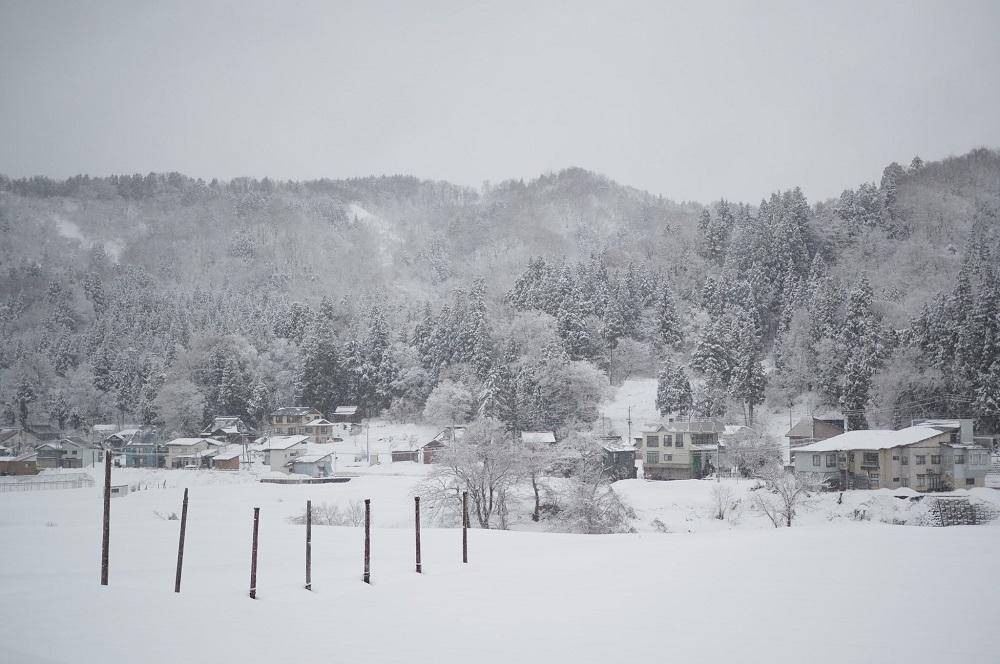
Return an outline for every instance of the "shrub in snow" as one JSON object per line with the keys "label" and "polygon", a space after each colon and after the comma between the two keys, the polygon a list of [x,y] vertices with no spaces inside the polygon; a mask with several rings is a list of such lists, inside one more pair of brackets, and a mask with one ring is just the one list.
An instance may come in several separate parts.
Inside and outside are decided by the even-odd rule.
{"label": "shrub in snow", "polygon": [[566,484],[558,496],[560,508],[551,525],[552,529],[557,531],[591,534],[621,533],[634,532],[630,522],[637,517],[634,510],[615,492],[603,470],[598,464],[585,462],[580,463],[577,472]]}
{"label": "shrub in snow", "polygon": [[[343,510],[339,505],[331,503],[320,503],[312,505],[312,524],[322,526],[361,526],[364,522],[364,506],[362,501],[357,500],[349,502]],[[307,520],[306,509],[299,515],[289,517],[288,522],[299,525],[304,525]]]}
{"label": "shrub in snow", "polygon": [[791,526],[797,510],[810,496],[807,487],[797,475],[791,472],[786,472],[783,467],[773,464],[759,469],[755,476],[765,484],[762,489],[754,487],[754,505],[770,520],[774,527]]}

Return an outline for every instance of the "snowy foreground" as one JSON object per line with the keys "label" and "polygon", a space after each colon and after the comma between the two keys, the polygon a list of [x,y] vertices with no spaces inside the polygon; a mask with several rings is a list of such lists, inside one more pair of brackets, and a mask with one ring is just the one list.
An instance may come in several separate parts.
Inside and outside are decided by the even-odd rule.
{"label": "snowy foreground", "polygon": [[[642,532],[631,535],[595,536],[472,530],[469,565],[461,564],[460,530],[424,528],[424,575],[413,573],[412,489],[420,476],[372,474],[339,485],[301,486],[260,485],[240,476],[196,472],[172,477],[190,480],[191,497],[182,593],[172,593],[179,522],[161,518],[180,511],[181,488],[150,489],[113,500],[110,587],[99,586],[101,497],[100,488],[0,495],[0,539],[3,543],[0,595],[0,662],[418,662],[604,662],[635,657],[646,661],[751,662],[982,662],[995,656],[987,616],[994,615],[997,597],[990,574],[1000,542],[999,526],[935,528],[888,525],[836,517],[821,502],[795,528],[775,530],[748,511],[732,522],[707,519],[710,482],[622,482],[621,491],[636,504]],[[343,505],[365,496],[373,499],[373,585],[362,584],[362,530],[354,527],[313,527],[313,593],[303,589],[304,529],[286,520],[302,511],[306,499]],[[247,598],[252,506],[262,508],[258,601]],[[667,525],[668,534],[648,530],[653,517]]]}

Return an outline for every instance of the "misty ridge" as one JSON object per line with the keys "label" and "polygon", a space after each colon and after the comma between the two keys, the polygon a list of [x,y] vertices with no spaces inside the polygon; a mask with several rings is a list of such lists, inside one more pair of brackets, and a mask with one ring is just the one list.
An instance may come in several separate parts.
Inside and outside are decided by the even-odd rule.
{"label": "misty ridge", "polygon": [[659,377],[658,410],[755,426],[763,409],[805,402],[814,410],[843,412],[851,428],[897,427],[918,416],[977,416],[982,432],[997,432],[1000,405],[1000,233],[1000,151],[978,149],[943,161],[887,165],[879,182],[862,182],[833,200],[808,201],[792,182],[785,191],[763,192],[760,201],[671,202],[579,168],[472,188],[402,176],[296,182],[248,179],[204,182],[177,173],[52,179],[0,177],[0,421],[4,426],[48,423],[68,431],[107,421],[155,424],[166,434],[195,434],[218,415],[238,416],[257,426],[277,406],[305,404],[330,413],[339,404],[355,404],[370,418],[463,422],[489,416],[512,430],[578,431],[593,427],[610,387],[634,376]]}

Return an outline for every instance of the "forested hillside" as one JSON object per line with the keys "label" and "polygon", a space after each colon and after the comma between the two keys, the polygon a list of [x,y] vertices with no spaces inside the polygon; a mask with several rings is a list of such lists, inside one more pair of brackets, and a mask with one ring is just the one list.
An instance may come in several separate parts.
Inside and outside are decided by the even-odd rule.
{"label": "forested hillside", "polygon": [[243,179],[208,183],[175,173],[93,178],[0,180],[0,424],[51,422],[68,429],[108,420],[161,424],[167,431],[192,432],[214,415],[240,415],[256,423],[274,406],[303,403],[329,412],[336,404],[358,403],[367,414],[448,422],[489,414],[517,429],[586,427],[609,386],[633,375],[660,376],[660,408],[751,422],[760,405],[804,398],[845,413],[856,427],[896,424],[912,415],[977,414],[995,428],[1000,407],[1000,152],[982,149],[938,163],[889,164],[879,183],[862,183],[835,200],[809,203],[797,188],[763,194],[760,203],[677,204],[579,169],[473,189],[401,176],[334,181],[282,182]]}

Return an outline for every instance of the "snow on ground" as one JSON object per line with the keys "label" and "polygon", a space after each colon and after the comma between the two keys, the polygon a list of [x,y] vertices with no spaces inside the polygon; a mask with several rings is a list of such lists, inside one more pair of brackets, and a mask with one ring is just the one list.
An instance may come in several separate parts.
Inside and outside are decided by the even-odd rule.
{"label": "snow on ground", "polygon": [[[755,506],[754,495],[761,490],[759,481],[744,479],[724,479],[720,482],[707,479],[668,481],[626,480],[615,483],[614,490],[631,505],[637,514],[632,527],[641,532],[698,533],[734,529],[773,529],[773,523]],[[890,524],[928,525],[929,499],[939,496],[958,496],[985,503],[1000,511],[1000,492],[992,489],[961,490],[944,494],[921,494],[906,488],[894,490],[855,491],[814,493],[796,509],[795,526],[817,526],[847,522],[867,521]],[[718,501],[715,496],[719,490],[724,491],[729,508],[725,519],[715,518]]]}
{"label": "snow on ground", "polygon": [[[0,494],[0,541],[4,542],[0,581],[0,661],[15,664],[78,662],[323,662],[332,661],[506,664],[513,662],[604,662],[625,657],[651,660],[809,662],[876,661],[986,661],[993,646],[990,629],[969,629],[968,616],[992,615],[995,597],[972,571],[990,568],[1000,540],[1000,527],[918,528],[804,516],[794,528],[705,526],[693,537],[650,532],[612,537],[472,530],[469,565],[461,564],[459,530],[426,528],[422,531],[424,575],[413,573],[412,491],[420,476],[370,474],[332,485],[277,485],[204,479],[248,474],[160,470],[192,484],[182,593],[172,593],[178,526],[168,515],[180,511],[180,486],[140,491],[112,500],[110,586],[99,586],[101,495],[100,488]],[[368,497],[373,505],[372,585],[362,584],[362,530],[354,527],[313,527],[313,593],[303,590],[304,528],[287,522],[302,511],[306,499],[343,505]],[[615,487],[634,502],[643,524],[655,514],[670,524],[707,504],[713,481],[657,482],[625,481]],[[257,602],[247,598],[252,509],[262,508]],[[114,470],[115,483],[128,476],[158,471]],[[928,638],[922,615],[933,622],[938,638]],[[882,492],[853,492],[852,502]],[[996,495],[980,488],[971,495]]]}

